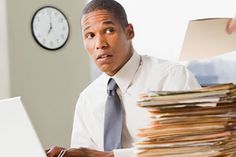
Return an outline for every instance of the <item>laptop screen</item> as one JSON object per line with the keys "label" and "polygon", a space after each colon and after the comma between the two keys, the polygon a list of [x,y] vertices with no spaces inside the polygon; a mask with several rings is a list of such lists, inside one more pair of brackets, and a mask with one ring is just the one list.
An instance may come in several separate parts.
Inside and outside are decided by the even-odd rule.
{"label": "laptop screen", "polygon": [[17,98],[12,98],[8,99],[0,100],[0,150],[0,156],[7,157],[18,157],[16,156],[23,157],[46,157],[46,155],[35,132],[33,127],[27,114],[21,101],[20,97],[15,97]]}

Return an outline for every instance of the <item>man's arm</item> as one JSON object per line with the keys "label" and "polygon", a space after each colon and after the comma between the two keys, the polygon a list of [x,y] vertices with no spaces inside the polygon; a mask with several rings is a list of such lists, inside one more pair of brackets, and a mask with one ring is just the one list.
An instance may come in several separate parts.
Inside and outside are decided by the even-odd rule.
{"label": "man's arm", "polygon": [[87,147],[90,148],[97,149],[97,145],[92,141],[90,136],[89,133],[90,132],[86,126],[87,122],[89,119],[84,117],[85,115],[83,114],[88,114],[84,107],[85,106],[87,105],[85,99],[83,95],[83,93],[81,93],[76,105],[74,116],[73,126],[72,130],[71,143],[71,148]]}
{"label": "man's arm", "polygon": [[171,68],[168,73],[163,84],[162,90],[167,91],[171,90],[175,91],[182,90],[190,90],[194,89],[201,88],[200,84],[198,82],[193,73],[188,70],[185,66],[181,65],[176,65]]}

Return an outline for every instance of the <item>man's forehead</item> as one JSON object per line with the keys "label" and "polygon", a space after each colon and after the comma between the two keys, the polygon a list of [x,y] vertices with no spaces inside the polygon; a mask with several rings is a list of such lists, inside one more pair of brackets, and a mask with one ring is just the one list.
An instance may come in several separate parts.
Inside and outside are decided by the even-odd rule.
{"label": "man's forehead", "polygon": [[95,25],[91,24],[87,24],[83,25],[82,26],[83,31],[85,31],[90,28],[94,26],[95,27],[99,25],[101,26],[104,25],[104,26],[109,25],[115,25],[113,21],[109,20],[105,21],[104,21],[100,23],[98,23]]}
{"label": "man's forehead", "polygon": [[81,21],[81,25],[83,30],[84,29],[88,27],[90,27],[94,25],[105,25],[112,24],[114,25],[117,21],[113,15],[113,14],[105,10],[97,10],[99,11],[94,11],[86,14],[82,16]]}

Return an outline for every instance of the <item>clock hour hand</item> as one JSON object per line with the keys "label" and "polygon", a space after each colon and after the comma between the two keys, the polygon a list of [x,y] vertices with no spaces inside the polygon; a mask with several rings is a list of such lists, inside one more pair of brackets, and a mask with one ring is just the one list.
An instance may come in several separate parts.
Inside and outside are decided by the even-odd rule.
{"label": "clock hour hand", "polygon": [[52,25],[50,23],[50,27],[48,31],[48,35],[50,33],[52,29]]}
{"label": "clock hour hand", "polygon": [[48,31],[48,35],[52,30],[52,24],[51,15],[50,18],[50,22],[49,24],[50,26]]}

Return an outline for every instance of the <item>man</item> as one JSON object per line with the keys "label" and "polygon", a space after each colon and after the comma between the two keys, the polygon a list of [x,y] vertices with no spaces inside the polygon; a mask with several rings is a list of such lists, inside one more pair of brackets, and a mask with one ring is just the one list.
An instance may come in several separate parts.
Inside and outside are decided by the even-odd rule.
{"label": "man", "polygon": [[[186,68],[181,65],[163,60],[157,59],[147,56],[140,56],[134,50],[132,44],[132,40],[134,36],[134,30],[132,24],[128,23],[125,11],[120,4],[113,0],[93,0],[87,4],[82,13],[81,24],[84,45],[87,51],[97,66],[102,72],[104,73],[93,82],[81,93],[77,103],[75,112],[71,144],[72,148],[66,149],[59,147],[54,147],[47,151],[48,157],[115,157],[130,157],[135,156],[132,146],[132,143],[137,140],[135,136],[137,129],[146,126],[149,120],[148,112],[136,106],[137,96],[141,93],[151,90],[186,90],[200,87],[195,78]],[[122,126],[121,130],[117,129],[120,124],[118,118],[114,119],[116,112],[110,111],[111,118],[107,118],[108,99],[107,92],[110,82],[114,82],[115,90],[114,96],[118,94],[119,99],[117,105],[122,114]],[[108,140],[104,137],[110,137],[106,134],[112,135]],[[110,147],[113,143],[115,141],[115,147]],[[107,129],[107,123],[111,125]],[[111,132],[108,132],[114,128],[117,128]]]}

